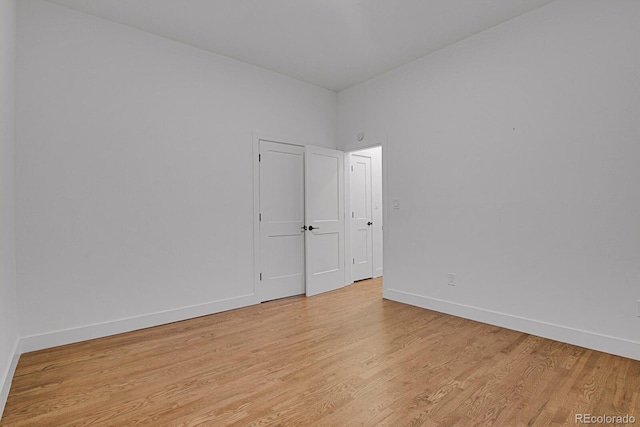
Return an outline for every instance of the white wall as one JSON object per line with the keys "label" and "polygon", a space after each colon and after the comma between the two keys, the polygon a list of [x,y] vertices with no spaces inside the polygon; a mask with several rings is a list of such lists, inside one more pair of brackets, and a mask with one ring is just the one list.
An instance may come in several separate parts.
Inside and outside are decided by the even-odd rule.
{"label": "white wall", "polygon": [[[348,150],[360,147],[353,137],[364,129],[367,141],[385,141],[385,170],[388,191],[385,254],[385,297],[640,358],[635,300],[640,298],[640,196],[635,188],[640,181],[638,117],[639,113],[638,2],[631,0],[561,0],[339,94],[339,144]],[[251,131],[281,134],[302,142],[333,147],[336,121],[336,94],[313,86],[155,36],[37,0],[19,1],[16,177],[20,330],[26,350],[132,329],[252,303],[252,170]],[[11,264],[11,226],[11,163],[2,151],[3,261]],[[2,89],[13,65],[3,55],[14,50],[4,32],[12,34],[12,15],[2,10]],[[17,343],[10,296],[3,303],[2,339]],[[11,125],[3,124],[12,113],[2,92],[2,150],[13,150]],[[11,275],[4,288],[15,295],[15,276]],[[456,287],[445,285],[449,272],[456,273]],[[11,351],[2,354],[0,369],[7,367]],[[399,199],[400,210],[389,209]]]}
{"label": "white wall", "polygon": [[252,131],[283,135],[301,142],[335,148],[337,94],[333,92],[137,30],[38,0],[19,1],[18,26],[17,182],[19,309],[24,350],[29,350],[218,311],[257,302],[253,294],[253,244]]}
{"label": "white wall", "polygon": [[[385,234],[385,297],[640,359],[640,326],[636,301],[640,296],[640,166],[640,86],[639,29],[640,2],[633,0],[560,0],[339,94],[339,145],[350,150],[358,146],[354,136],[361,130],[375,139],[389,138],[384,150],[387,191]],[[456,273],[456,286],[447,286],[447,273]],[[400,210],[391,209],[394,199],[399,201]]]}
{"label": "white wall", "polygon": [[0,0],[0,417],[5,404],[19,352],[18,346],[19,340],[17,317],[15,251],[14,200],[14,160],[15,138],[14,116],[15,90],[15,45],[16,23],[16,0]]}
{"label": "white wall", "polygon": [[[379,277],[383,275],[383,188],[382,165],[382,145],[356,151],[348,153],[350,156],[354,154],[371,157],[372,203],[372,223],[373,267],[373,277]],[[349,226],[346,234],[350,236]],[[346,264],[349,269],[351,264],[347,262]],[[346,221],[347,226],[350,225],[350,221]],[[350,251],[350,244],[347,249]],[[351,258],[348,254],[347,259]]]}

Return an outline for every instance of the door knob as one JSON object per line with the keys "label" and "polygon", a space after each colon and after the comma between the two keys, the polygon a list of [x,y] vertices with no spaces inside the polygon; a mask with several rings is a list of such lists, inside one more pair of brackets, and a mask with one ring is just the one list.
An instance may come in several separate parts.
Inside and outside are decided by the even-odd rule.
{"label": "door knob", "polygon": [[306,231],[307,230],[307,226],[302,226],[301,229],[301,231]]}
{"label": "door knob", "polygon": [[316,227],[310,226],[309,225],[308,230],[311,231],[315,229],[319,229],[319,227]]}
{"label": "door knob", "polygon": [[370,220],[367,224],[369,226],[371,226],[373,224]]}

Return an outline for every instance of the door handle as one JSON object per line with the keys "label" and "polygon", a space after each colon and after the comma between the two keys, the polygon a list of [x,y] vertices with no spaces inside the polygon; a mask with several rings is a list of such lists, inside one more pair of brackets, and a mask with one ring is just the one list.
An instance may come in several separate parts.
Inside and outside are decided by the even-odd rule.
{"label": "door handle", "polygon": [[367,224],[369,226],[371,226],[373,224],[370,220]]}
{"label": "door handle", "polygon": [[315,229],[319,229],[319,227],[316,227],[310,226],[309,225],[308,230],[311,231]]}

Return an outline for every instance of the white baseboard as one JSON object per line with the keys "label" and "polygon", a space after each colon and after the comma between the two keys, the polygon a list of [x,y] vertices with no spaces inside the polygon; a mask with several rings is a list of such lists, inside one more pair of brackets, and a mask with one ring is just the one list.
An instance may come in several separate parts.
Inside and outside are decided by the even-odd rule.
{"label": "white baseboard", "polygon": [[138,316],[95,324],[23,337],[21,341],[21,347],[22,353],[98,338],[184,320],[234,309],[259,303],[258,299],[255,294],[251,294],[227,299]]}
{"label": "white baseboard", "polygon": [[0,390],[0,419],[3,413],[10,390],[13,378],[20,356],[21,352],[20,345],[20,341],[17,339],[13,349],[12,355],[13,354],[11,362],[7,370],[2,374],[5,374],[1,377]]}
{"label": "white baseboard", "polygon": [[502,327],[562,342],[633,359],[640,360],[640,342],[633,341],[545,322],[460,304],[392,289],[385,289],[382,296],[387,299],[468,319]]}

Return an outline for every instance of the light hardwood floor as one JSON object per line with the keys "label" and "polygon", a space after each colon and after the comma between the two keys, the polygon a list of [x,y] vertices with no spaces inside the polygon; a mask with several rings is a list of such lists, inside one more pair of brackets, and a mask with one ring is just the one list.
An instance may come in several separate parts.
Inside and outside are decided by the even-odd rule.
{"label": "light hardwood floor", "polygon": [[338,426],[382,425],[475,426],[575,425],[575,413],[634,415],[640,426],[640,362],[381,299],[380,279],[360,282],[344,289],[311,298],[295,297],[149,329],[26,354],[20,359],[2,421],[1,426],[96,426],[163,425],[260,426],[273,425]]}

